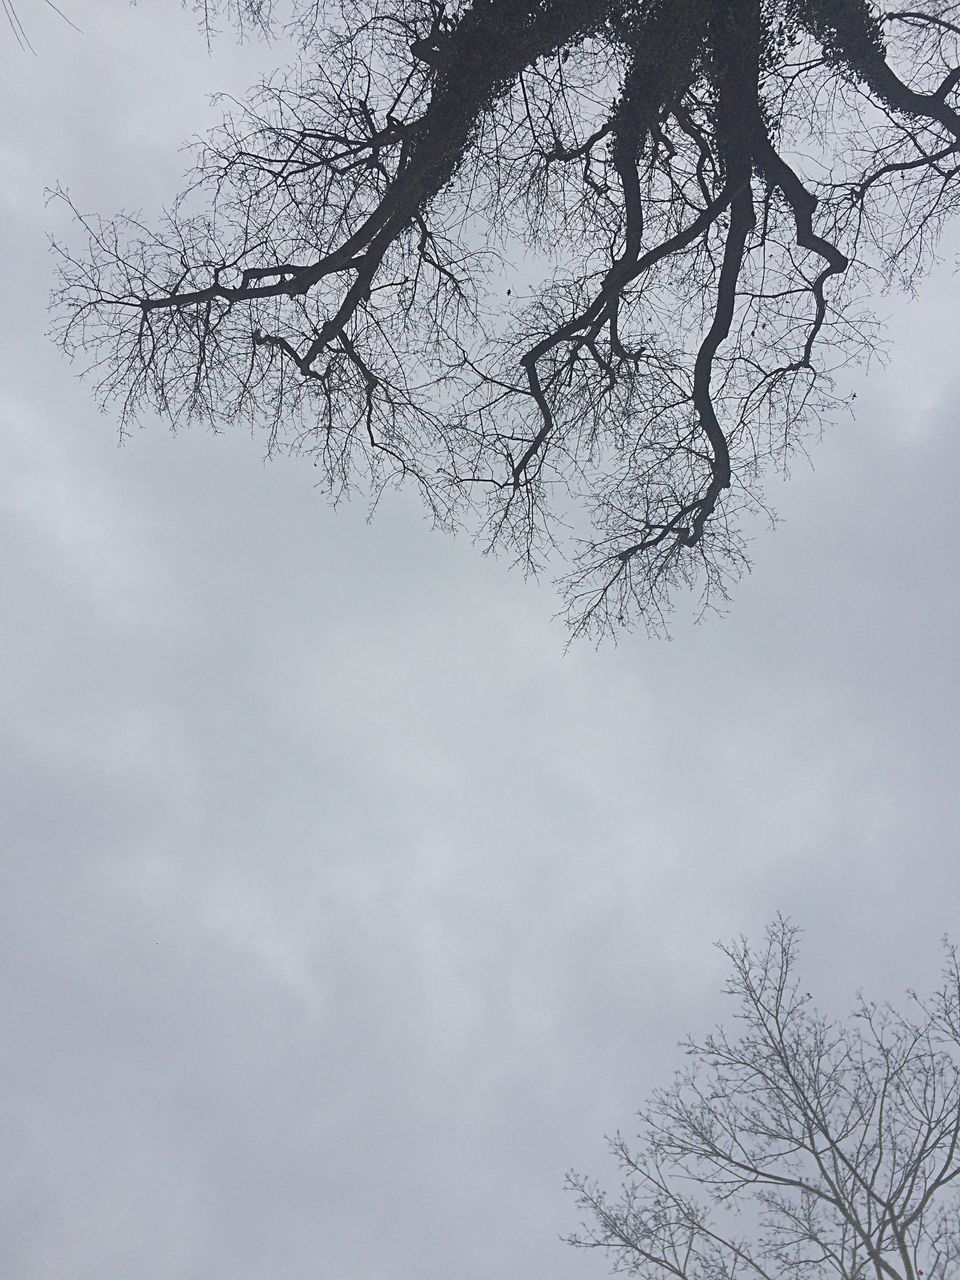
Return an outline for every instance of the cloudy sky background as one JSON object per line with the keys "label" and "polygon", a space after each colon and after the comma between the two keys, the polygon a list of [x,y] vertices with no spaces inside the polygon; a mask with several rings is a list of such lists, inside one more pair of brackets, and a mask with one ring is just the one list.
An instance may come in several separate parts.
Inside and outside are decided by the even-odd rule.
{"label": "cloudy sky background", "polygon": [[330,512],[306,462],[263,463],[260,441],[147,428],[118,451],[115,431],[44,336],[50,272],[45,233],[62,229],[42,190],[60,180],[84,209],[156,209],[175,190],[184,162],[178,144],[212,119],[208,92],[241,89],[277,55],[224,36],[211,52],[173,0],[70,2],[81,36],[40,6],[20,0],[36,59],[2,33],[2,341],[0,345],[0,1274],[7,1280],[380,1280],[603,1276],[602,1259],[572,1253],[557,1238],[577,1224],[561,1182],[568,1167],[605,1173],[603,1141],[677,1065],[676,1040],[723,1015],[718,938],[758,936],[778,908],[804,927],[807,983],[825,1007],[842,1013],[859,987],[882,997],[936,981],[943,932],[958,934],[958,425],[960,291],[945,264],[910,303],[883,298],[895,355],[887,368],[857,379],[857,412],[769,492],[785,523],[754,542],[755,567],[727,619],[676,625],[672,643],[627,638],[618,648],[565,647],[552,590],[429,530],[412,498],[390,498],[371,526],[361,505]]}

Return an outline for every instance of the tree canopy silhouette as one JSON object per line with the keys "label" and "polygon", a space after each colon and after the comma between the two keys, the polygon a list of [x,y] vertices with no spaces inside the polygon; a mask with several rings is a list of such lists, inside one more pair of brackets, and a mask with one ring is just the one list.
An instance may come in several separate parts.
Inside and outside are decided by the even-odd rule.
{"label": "tree canopy silhouette", "polygon": [[[139,219],[82,217],[90,242],[82,251],[61,246],[61,284],[55,299],[57,335],[69,353],[84,355],[102,401],[119,402],[125,422],[150,409],[180,421],[247,422],[264,428],[271,447],[311,454],[334,498],[362,482],[374,499],[392,482],[416,485],[438,525],[466,525],[534,570],[560,554],[567,612],[574,631],[600,634],[640,619],[656,629],[678,587],[694,587],[710,606],[746,566],[744,520],[763,506],[763,471],[786,461],[837,404],[831,372],[871,351],[877,331],[860,303],[881,277],[909,283],[925,266],[960,193],[960,2],[913,0],[911,9],[884,12],[860,0],[343,0],[339,7],[318,0],[296,12],[303,58],[228,106],[221,126],[199,144],[191,184],[154,228]],[[269,8],[246,0],[233,15],[269,23]]]}
{"label": "tree canopy silhouette", "polygon": [[736,1038],[720,1028],[704,1040],[683,1042],[689,1065],[639,1113],[639,1136],[633,1143],[618,1135],[610,1144],[623,1176],[622,1190],[610,1197],[593,1181],[572,1173],[568,1180],[584,1215],[584,1227],[569,1242],[604,1252],[616,1272],[652,1280],[936,1280],[953,1280],[960,1260],[960,960],[948,944],[942,985],[926,1000],[912,993],[909,1013],[859,998],[850,1022],[838,1023],[819,1013],[797,977],[797,929],[780,917],[756,951],[744,940],[722,949],[732,964],[726,992],[738,1002]]}

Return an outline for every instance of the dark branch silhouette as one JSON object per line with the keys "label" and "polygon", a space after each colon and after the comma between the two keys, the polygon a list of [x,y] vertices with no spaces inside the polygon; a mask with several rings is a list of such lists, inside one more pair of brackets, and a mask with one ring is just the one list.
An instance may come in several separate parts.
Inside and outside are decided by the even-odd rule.
{"label": "dark branch silhouette", "polygon": [[[762,472],[788,458],[837,405],[830,373],[871,351],[876,331],[857,301],[881,275],[909,283],[927,264],[960,190],[960,4],[936,0],[886,14],[859,0],[406,0],[300,9],[303,62],[228,106],[223,125],[199,147],[194,181],[155,230],[136,219],[81,218],[90,242],[83,253],[60,247],[62,285],[55,299],[57,332],[68,353],[83,353],[103,401],[119,400],[125,420],[152,409],[178,421],[246,421],[267,429],[270,446],[313,454],[334,497],[364,479],[374,499],[388,483],[413,482],[441,526],[468,525],[536,570],[569,531],[565,593],[573,630],[600,634],[639,617],[656,628],[678,586],[697,586],[706,606],[720,602],[746,563],[742,522],[763,505]],[[270,23],[269,7],[246,3],[234,15]]]}
{"label": "dark branch silhouette", "polygon": [[[8,27],[20,49],[36,55],[36,51],[29,37],[28,32],[21,19],[15,0],[0,0],[0,6]],[[79,33],[79,29],[71,19],[51,0],[43,0],[44,5],[51,10],[64,22],[75,31]]]}

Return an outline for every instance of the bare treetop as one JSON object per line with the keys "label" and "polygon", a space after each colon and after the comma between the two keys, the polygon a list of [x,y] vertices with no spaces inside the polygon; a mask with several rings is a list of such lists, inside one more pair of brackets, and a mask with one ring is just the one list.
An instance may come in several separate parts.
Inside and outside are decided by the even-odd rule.
{"label": "bare treetop", "polygon": [[[200,145],[192,183],[159,223],[83,217],[88,248],[60,248],[62,283],[55,302],[57,333],[68,352],[84,355],[102,401],[119,403],[124,420],[157,409],[175,422],[246,422],[266,431],[270,447],[311,454],[335,498],[361,481],[375,497],[389,483],[412,482],[441,526],[465,524],[533,569],[557,555],[566,561],[564,591],[573,631],[600,634],[639,619],[656,629],[677,587],[693,586],[710,606],[746,566],[743,520],[763,506],[761,476],[816,433],[836,402],[830,372],[870,352],[876,332],[857,301],[883,276],[909,282],[925,265],[960,192],[960,3],[918,0],[911,10],[884,12],[859,0],[437,0],[366,0],[297,10],[304,60],[228,106],[222,126]],[[268,24],[270,5],[247,2],[232,12]]]}
{"label": "bare treetop", "polygon": [[755,952],[744,941],[725,950],[733,969],[728,991],[738,1001],[738,1036],[721,1031],[685,1046],[691,1064],[640,1113],[640,1134],[634,1144],[618,1136],[611,1144],[624,1178],[623,1190],[613,1198],[579,1174],[569,1178],[585,1216],[584,1229],[570,1243],[606,1253],[614,1268],[650,1280],[916,1280],[954,1280],[960,1264],[960,964],[949,946],[943,984],[929,1002],[912,995],[913,1009],[906,1015],[861,998],[848,1024],[837,1024],[818,1012],[797,977],[797,930],[781,918],[768,932],[766,946]]}

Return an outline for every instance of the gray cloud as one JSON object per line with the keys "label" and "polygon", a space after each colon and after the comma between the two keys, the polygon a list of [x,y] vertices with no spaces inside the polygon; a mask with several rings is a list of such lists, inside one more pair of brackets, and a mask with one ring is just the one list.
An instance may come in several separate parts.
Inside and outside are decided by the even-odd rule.
{"label": "gray cloud", "polygon": [[711,941],[760,929],[779,907],[805,926],[811,989],[839,1012],[861,984],[883,996],[932,981],[957,905],[956,375],[947,358],[960,313],[945,274],[915,303],[889,302],[895,361],[858,383],[857,420],[833,430],[786,486],[770,486],[784,526],[755,540],[755,566],[728,619],[677,625],[674,641],[565,653],[551,593],[427,529],[411,499],[391,498],[372,526],[359,506],[327,511],[305,463],[262,464],[259,441],[148,429],[117,451],[114,431],[43,338],[46,262],[42,187],[60,177],[85,207],[154,206],[175,184],[178,141],[200,124],[207,90],[245,84],[264,50],[219,43],[209,61],[186,16],[116,3],[79,16],[84,37],[45,23],[37,61],[7,55],[4,232],[10,281],[3,310],[2,672],[0,1007],[0,1273],[21,1280],[137,1280],[602,1274],[600,1261],[568,1253],[556,1236],[575,1225],[560,1186],[567,1166],[603,1167],[602,1140],[676,1064],[675,1039],[718,1016],[723,967]]}

